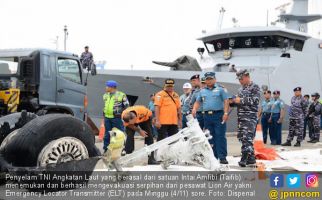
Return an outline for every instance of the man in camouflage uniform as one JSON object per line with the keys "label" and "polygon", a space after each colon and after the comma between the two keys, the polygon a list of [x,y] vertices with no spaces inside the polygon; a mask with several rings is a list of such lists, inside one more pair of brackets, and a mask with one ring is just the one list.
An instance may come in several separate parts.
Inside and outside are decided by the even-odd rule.
{"label": "man in camouflage uniform", "polygon": [[81,55],[81,56],[80,60],[83,68],[84,69],[88,68],[89,70],[91,67],[92,62],[93,64],[93,55],[90,51],[89,53],[89,47],[87,46],[85,46],[85,50]]}
{"label": "man in camouflage uniform", "polygon": [[290,120],[289,125],[289,133],[286,142],[281,145],[284,146],[291,146],[291,141],[293,140],[294,136],[297,136],[297,141],[295,145],[293,146],[298,147],[302,146],[301,145],[301,141],[303,140],[304,126],[304,119],[308,103],[301,94],[301,87],[297,87],[292,91],[294,91],[294,95],[291,100],[291,105],[289,109],[289,116]]}
{"label": "man in camouflage uniform", "polygon": [[237,105],[238,128],[238,132],[237,136],[239,140],[242,144],[241,150],[242,156],[239,162],[239,166],[246,167],[246,165],[255,164],[256,162],[255,156],[254,152],[253,141],[255,135],[256,127],[258,119],[257,116],[260,99],[260,90],[259,86],[251,81],[248,70],[241,70],[236,73],[238,80],[242,86],[239,90],[237,96],[231,99],[231,103]]}
{"label": "man in camouflage uniform", "polygon": [[314,93],[310,96],[312,97],[312,102],[308,110],[308,117],[307,115],[308,120],[309,130],[312,131],[310,137],[311,140],[307,141],[310,143],[315,143],[319,142],[320,136],[320,126],[321,108],[321,104],[319,101],[319,97],[320,97],[319,93]]}

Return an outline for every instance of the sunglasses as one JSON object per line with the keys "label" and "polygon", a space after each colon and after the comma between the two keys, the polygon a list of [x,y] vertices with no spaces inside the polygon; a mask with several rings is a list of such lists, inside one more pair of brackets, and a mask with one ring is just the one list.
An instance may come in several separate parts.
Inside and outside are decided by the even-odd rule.
{"label": "sunglasses", "polygon": [[239,80],[242,80],[244,77],[244,75],[241,76],[236,78]]}

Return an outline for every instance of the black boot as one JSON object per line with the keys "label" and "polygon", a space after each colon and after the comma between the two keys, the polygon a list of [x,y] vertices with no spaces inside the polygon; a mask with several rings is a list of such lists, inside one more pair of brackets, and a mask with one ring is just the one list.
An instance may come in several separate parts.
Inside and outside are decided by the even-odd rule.
{"label": "black boot", "polygon": [[247,153],[243,153],[241,159],[238,163],[240,167],[246,167],[248,158],[248,154]]}
{"label": "black boot", "polygon": [[307,142],[309,143],[315,143],[320,142],[316,139],[311,139],[311,140]]}
{"label": "black boot", "polygon": [[222,158],[221,160],[220,158],[220,164],[228,164],[228,160],[227,162],[226,158]]}
{"label": "black boot", "polygon": [[291,142],[289,141],[287,141],[280,146],[291,146]]}
{"label": "black boot", "polygon": [[161,164],[159,162],[155,160],[154,156],[154,152],[152,152],[150,156],[148,158],[148,164],[151,165],[156,165]]}
{"label": "black boot", "polygon": [[295,147],[300,147],[301,145],[301,144],[298,140],[294,146]]}
{"label": "black boot", "polygon": [[249,155],[247,160],[246,163],[247,165],[251,165],[256,164],[256,159],[254,154],[250,154],[252,155]]}
{"label": "black boot", "polygon": [[311,139],[306,142],[310,143],[314,143],[314,140],[316,139]]}

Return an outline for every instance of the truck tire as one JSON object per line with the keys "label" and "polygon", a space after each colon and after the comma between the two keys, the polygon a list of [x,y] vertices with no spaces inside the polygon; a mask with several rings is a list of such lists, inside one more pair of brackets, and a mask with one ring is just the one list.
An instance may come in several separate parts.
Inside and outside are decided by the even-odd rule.
{"label": "truck tire", "polygon": [[15,137],[12,137],[10,141],[0,151],[6,161],[14,166],[21,167],[28,167],[43,166],[44,164],[49,164],[69,161],[74,160],[87,159],[85,158],[100,156],[100,152],[95,145],[95,138],[88,125],[84,122],[72,116],[64,114],[50,114],[48,115],[40,116],[30,122],[20,129]]}
{"label": "truck tire", "polygon": [[4,139],[13,131],[22,127],[30,121],[36,118],[37,116],[36,114],[24,111],[20,112],[19,112],[7,115],[0,118],[0,145]]}
{"label": "truck tire", "polygon": [[16,137],[17,134],[20,129],[16,129],[9,134],[7,136],[2,142],[0,146],[0,151],[1,153],[2,149],[4,149],[6,145],[12,141],[12,138]]}

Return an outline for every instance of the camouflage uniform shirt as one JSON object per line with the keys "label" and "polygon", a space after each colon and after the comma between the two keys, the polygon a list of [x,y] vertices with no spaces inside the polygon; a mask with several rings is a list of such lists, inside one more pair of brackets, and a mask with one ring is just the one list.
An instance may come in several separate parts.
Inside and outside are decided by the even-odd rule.
{"label": "camouflage uniform shirt", "polygon": [[250,84],[239,89],[238,94],[241,100],[239,105],[238,106],[238,114],[237,112],[238,118],[239,120],[243,120],[247,118],[253,119],[257,120],[257,116],[258,108],[260,100],[260,89],[258,85],[253,83]]}
{"label": "camouflage uniform shirt", "polygon": [[81,61],[83,67],[87,67],[90,66],[91,62],[93,62],[93,54],[90,52],[83,52],[81,55],[80,61]]}
{"label": "camouflage uniform shirt", "polygon": [[304,118],[305,114],[306,114],[308,105],[308,101],[305,100],[304,97],[300,96],[299,97],[293,96],[291,100],[291,105],[289,109],[289,116],[290,118],[299,119]]}

